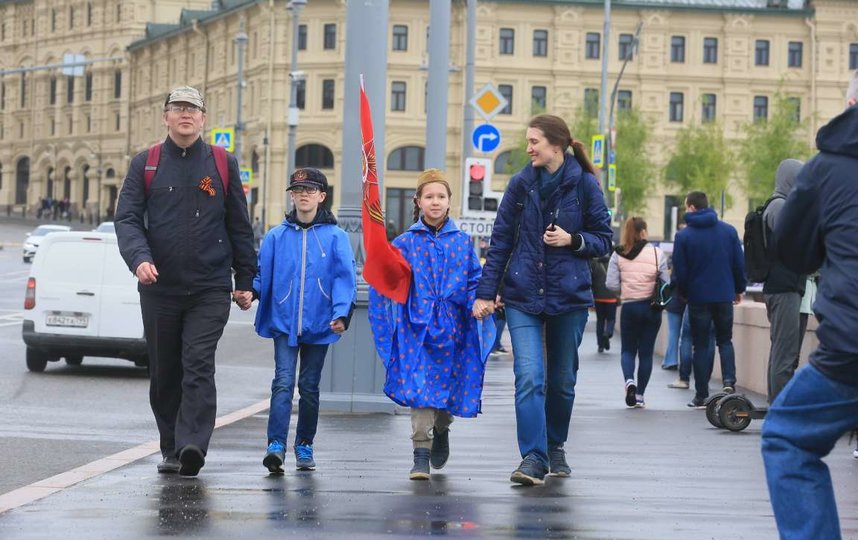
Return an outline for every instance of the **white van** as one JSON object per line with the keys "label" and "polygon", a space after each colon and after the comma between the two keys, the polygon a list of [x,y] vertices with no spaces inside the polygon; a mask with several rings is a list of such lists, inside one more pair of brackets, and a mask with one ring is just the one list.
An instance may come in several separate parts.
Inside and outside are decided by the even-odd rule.
{"label": "white van", "polygon": [[137,280],[128,269],[120,255],[115,234],[92,232],[66,232],[47,235],[36,253],[27,284],[23,330],[23,339],[27,346],[26,361],[29,371],[42,372],[49,361],[57,361],[63,356],[68,365],[79,365],[85,356],[114,357],[131,360],[138,366],[148,366]]}

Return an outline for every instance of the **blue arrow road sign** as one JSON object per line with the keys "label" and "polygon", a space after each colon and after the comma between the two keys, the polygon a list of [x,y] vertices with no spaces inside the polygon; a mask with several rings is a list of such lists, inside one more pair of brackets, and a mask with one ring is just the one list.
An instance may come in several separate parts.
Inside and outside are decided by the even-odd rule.
{"label": "blue arrow road sign", "polygon": [[491,124],[482,124],[474,129],[472,136],[472,141],[475,148],[478,152],[488,153],[494,151],[499,145],[501,141],[501,137],[497,128]]}

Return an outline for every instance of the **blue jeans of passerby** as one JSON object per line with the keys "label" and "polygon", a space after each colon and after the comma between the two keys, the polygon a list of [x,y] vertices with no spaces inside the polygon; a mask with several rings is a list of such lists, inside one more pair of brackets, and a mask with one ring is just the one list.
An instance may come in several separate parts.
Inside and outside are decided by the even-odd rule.
{"label": "blue jeans of passerby", "polygon": [[715,332],[715,338],[721,360],[722,378],[724,385],[734,386],[736,382],[735,361],[735,354],[732,342],[733,310],[732,301],[723,303],[696,304],[688,306],[693,346],[693,367],[695,382],[696,397],[705,398],[709,396],[708,385],[710,380],[714,362],[714,358],[708,358],[707,352],[713,325]]}
{"label": "blue jeans of passerby", "polygon": [[[561,315],[546,316],[529,314],[514,308],[506,307],[507,321],[513,346],[515,385],[515,402],[518,440],[521,456],[534,455],[547,467],[548,463],[547,451],[549,447],[560,447],[566,442],[575,395],[575,387],[579,362],[578,350],[588,317],[588,309],[575,310]],[[547,358],[543,359],[543,340]]]}
{"label": "blue jeans of passerby", "polygon": [[[781,539],[818,539],[837,540],[841,538],[837,509],[829,469],[822,459],[830,453],[838,439],[845,433],[858,427],[858,387],[840,383],[825,376],[811,364],[799,370],[770,406],[762,430],[762,451],[771,501]],[[820,348],[813,355],[827,354]]]}
{"label": "blue jeans of passerby", "polygon": [[491,350],[492,351],[496,351],[500,349],[502,345],[501,340],[504,329],[506,326],[506,319],[495,316],[494,319],[496,327],[496,338]]}
{"label": "blue jeans of passerby", "polygon": [[[661,323],[662,313],[652,309],[650,299],[645,300],[624,302],[621,311],[621,364],[624,380],[636,380],[637,394],[643,395],[651,375],[652,369],[654,345]],[[635,357],[638,357],[638,366],[637,379],[635,379]]]}
{"label": "blue jeans of passerby", "polygon": [[680,338],[683,318],[682,313],[675,313],[667,311],[668,333],[666,349],[662,364],[662,368],[666,368],[678,366],[679,362]]}
{"label": "blue jeans of passerby", "polygon": [[300,368],[297,379],[299,392],[298,417],[295,440],[296,444],[300,442],[312,444],[316,433],[319,413],[319,385],[328,345],[300,344],[296,347],[288,346],[288,336],[282,335],[274,338],[275,356],[275,374],[272,384],[272,391],[267,434],[269,443],[276,440],[285,445],[287,441],[298,362],[300,355]]}
{"label": "blue jeans of passerby", "polygon": [[[693,351],[689,312],[687,306],[683,313],[681,328],[679,350],[679,378],[684,381],[690,381],[693,364]],[[714,358],[716,345],[715,338],[714,325],[710,325],[710,332],[709,343],[706,355],[707,361],[714,364]]]}

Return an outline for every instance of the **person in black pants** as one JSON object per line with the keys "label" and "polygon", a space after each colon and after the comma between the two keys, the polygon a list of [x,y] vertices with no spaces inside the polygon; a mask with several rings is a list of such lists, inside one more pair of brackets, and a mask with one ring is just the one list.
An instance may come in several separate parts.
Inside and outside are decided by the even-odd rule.
{"label": "person in black pants", "polygon": [[115,224],[120,253],[137,280],[149,360],[150,380],[150,403],[159,430],[162,459],[157,471],[196,477],[205,460],[216,417],[215,351],[230,312],[230,295],[243,311],[250,308],[256,263],[252,230],[235,157],[226,155],[227,179],[221,179],[216,152],[200,138],[206,118],[203,96],[193,87],[178,87],[166,98],[163,119],[168,135],[160,147],[159,160],[149,160],[149,151],[140,152],[132,161],[118,201]]}
{"label": "person in black pants", "polygon": [[596,318],[596,331],[598,351],[600,353],[610,349],[610,341],[613,335],[616,318],[618,299],[617,293],[607,288],[605,283],[606,279],[609,256],[591,259],[590,263]]}

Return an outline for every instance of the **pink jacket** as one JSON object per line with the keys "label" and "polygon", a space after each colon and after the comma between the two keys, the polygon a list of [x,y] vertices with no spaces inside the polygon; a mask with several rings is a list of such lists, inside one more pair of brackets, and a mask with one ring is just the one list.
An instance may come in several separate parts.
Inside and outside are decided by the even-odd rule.
{"label": "pink jacket", "polygon": [[634,257],[630,259],[615,252],[611,256],[605,285],[610,289],[620,291],[620,297],[622,301],[632,301],[649,299],[653,293],[657,274],[666,282],[670,281],[667,265],[667,259],[663,252],[658,247],[648,244]]}

